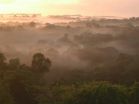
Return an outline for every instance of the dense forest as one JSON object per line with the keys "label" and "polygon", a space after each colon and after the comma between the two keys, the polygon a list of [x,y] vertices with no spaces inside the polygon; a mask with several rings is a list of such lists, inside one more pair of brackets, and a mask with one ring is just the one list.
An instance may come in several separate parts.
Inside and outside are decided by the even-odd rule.
{"label": "dense forest", "polygon": [[[134,61],[138,59],[138,57],[129,57],[125,55],[120,55],[118,59],[117,60],[116,65],[109,65],[112,67],[103,67],[107,69],[102,70],[101,68],[97,69],[92,76],[90,80],[91,75],[88,74],[88,77],[84,78],[85,77],[79,77],[74,79],[71,75],[71,80],[62,80],[51,83],[52,84],[46,82],[44,75],[49,72],[52,63],[50,59],[45,57],[43,54],[39,53],[34,54],[32,59],[32,63],[31,66],[25,65],[26,64],[21,64],[19,59],[18,58],[10,59],[7,63],[6,57],[1,52],[0,57],[0,103],[3,104],[138,104],[139,102],[139,83],[136,81],[139,81],[138,74],[138,61]],[[128,70],[132,65],[132,71]],[[75,72],[73,73],[78,75],[81,73]],[[129,60],[129,58],[135,59],[133,60]],[[115,69],[113,68],[117,68],[117,70]],[[109,70],[112,69],[113,71]],[[126,70],[128,71],[123,71]]]}
{"label": "dense forest", "polygon": [[139,58],[139,18],[119,19],[89,19],[83,20],[78,20],[67,23],[56,23],[58,24],[32,22],[22,23],[0,23],[0,103],[3,104],[139,104]]}

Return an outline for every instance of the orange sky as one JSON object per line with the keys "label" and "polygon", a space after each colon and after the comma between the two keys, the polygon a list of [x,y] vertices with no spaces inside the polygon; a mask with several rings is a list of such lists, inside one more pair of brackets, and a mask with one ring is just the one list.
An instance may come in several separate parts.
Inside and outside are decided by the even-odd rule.
{"label": "orange sky", "polygon": [[123,17],[132,16],[139,16],[139,0],[0,0],[0,13],[40,13],[44,15],[60,15],[79,14],[83,15],[100,16],[119,16]]}

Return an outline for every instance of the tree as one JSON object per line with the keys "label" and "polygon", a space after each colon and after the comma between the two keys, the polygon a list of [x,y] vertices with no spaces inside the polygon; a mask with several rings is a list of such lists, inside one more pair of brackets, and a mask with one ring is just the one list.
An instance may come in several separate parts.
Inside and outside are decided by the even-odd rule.
{"label": "tree", "polygon": [[6,69],[7,71],[7,63],[5,62],[6,60],[6,58],[4,54],[2,53],[0,53],[0,79],[3,79],[5,71]]}
{"label": "tree", "polygon": [[6,58],[4,54],[2,53],[0,53],[0,65],[4,64],[6,60]]}
{"label": "tree", "polygon": [[109,84],[102,83],[100,82],[99,84],[95,84],[92,86],[91,84],[87,84],[83,87],[82,85],[81,89],[77,90],[78,91],[71,100],[69,100],[70,103],[68,104],[73,104],[71,103],[76,104],[128,104],[128,100],[126,94],[125,96],[124,89],[122,87],[118,86],[116,86]]}
{"label": "tree", "polygon": [[139,83],[136,82],[132,87],[130,94],[130,104],[139,104]]}
{"label": "tree", "polygon": [[49,71],[50,65],[51,67],[51,63],[50,59],[45,57],[44,55],[40,53],[35,53],[37,54],[34,54],[32,62],[32,70],[36,72],[43,73]]}
{"label": "tree", "polygon": [[4,82],[5,81],[0,80],[0,104],[15,104],[13,99],[9,91]]}
{"label": "tree", "polygon": [[13,59],[10,59],[9,61],[9,65],[10,69],[19,69],[20,65],[20,60],[17,58]]}

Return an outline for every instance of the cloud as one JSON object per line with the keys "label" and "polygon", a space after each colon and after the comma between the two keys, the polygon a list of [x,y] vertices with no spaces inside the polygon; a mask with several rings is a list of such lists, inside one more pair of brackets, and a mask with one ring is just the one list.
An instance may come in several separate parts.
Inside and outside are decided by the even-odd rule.
{"label": "cloud", "polygon": [[14,2],[16,0],[0,0],[0,4],[8,4]]}

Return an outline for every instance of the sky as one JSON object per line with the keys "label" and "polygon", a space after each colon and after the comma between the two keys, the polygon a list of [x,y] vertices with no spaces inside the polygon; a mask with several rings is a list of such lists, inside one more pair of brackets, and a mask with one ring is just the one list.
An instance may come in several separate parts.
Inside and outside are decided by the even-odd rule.
{"label": "sky", "polygon": [[43,15],[75,15],[77,14],[91,16],[111,16],[128,17],[139,16],[139,0],[0,0],[0,12],[1,14],[10,13],[39,13]]}

